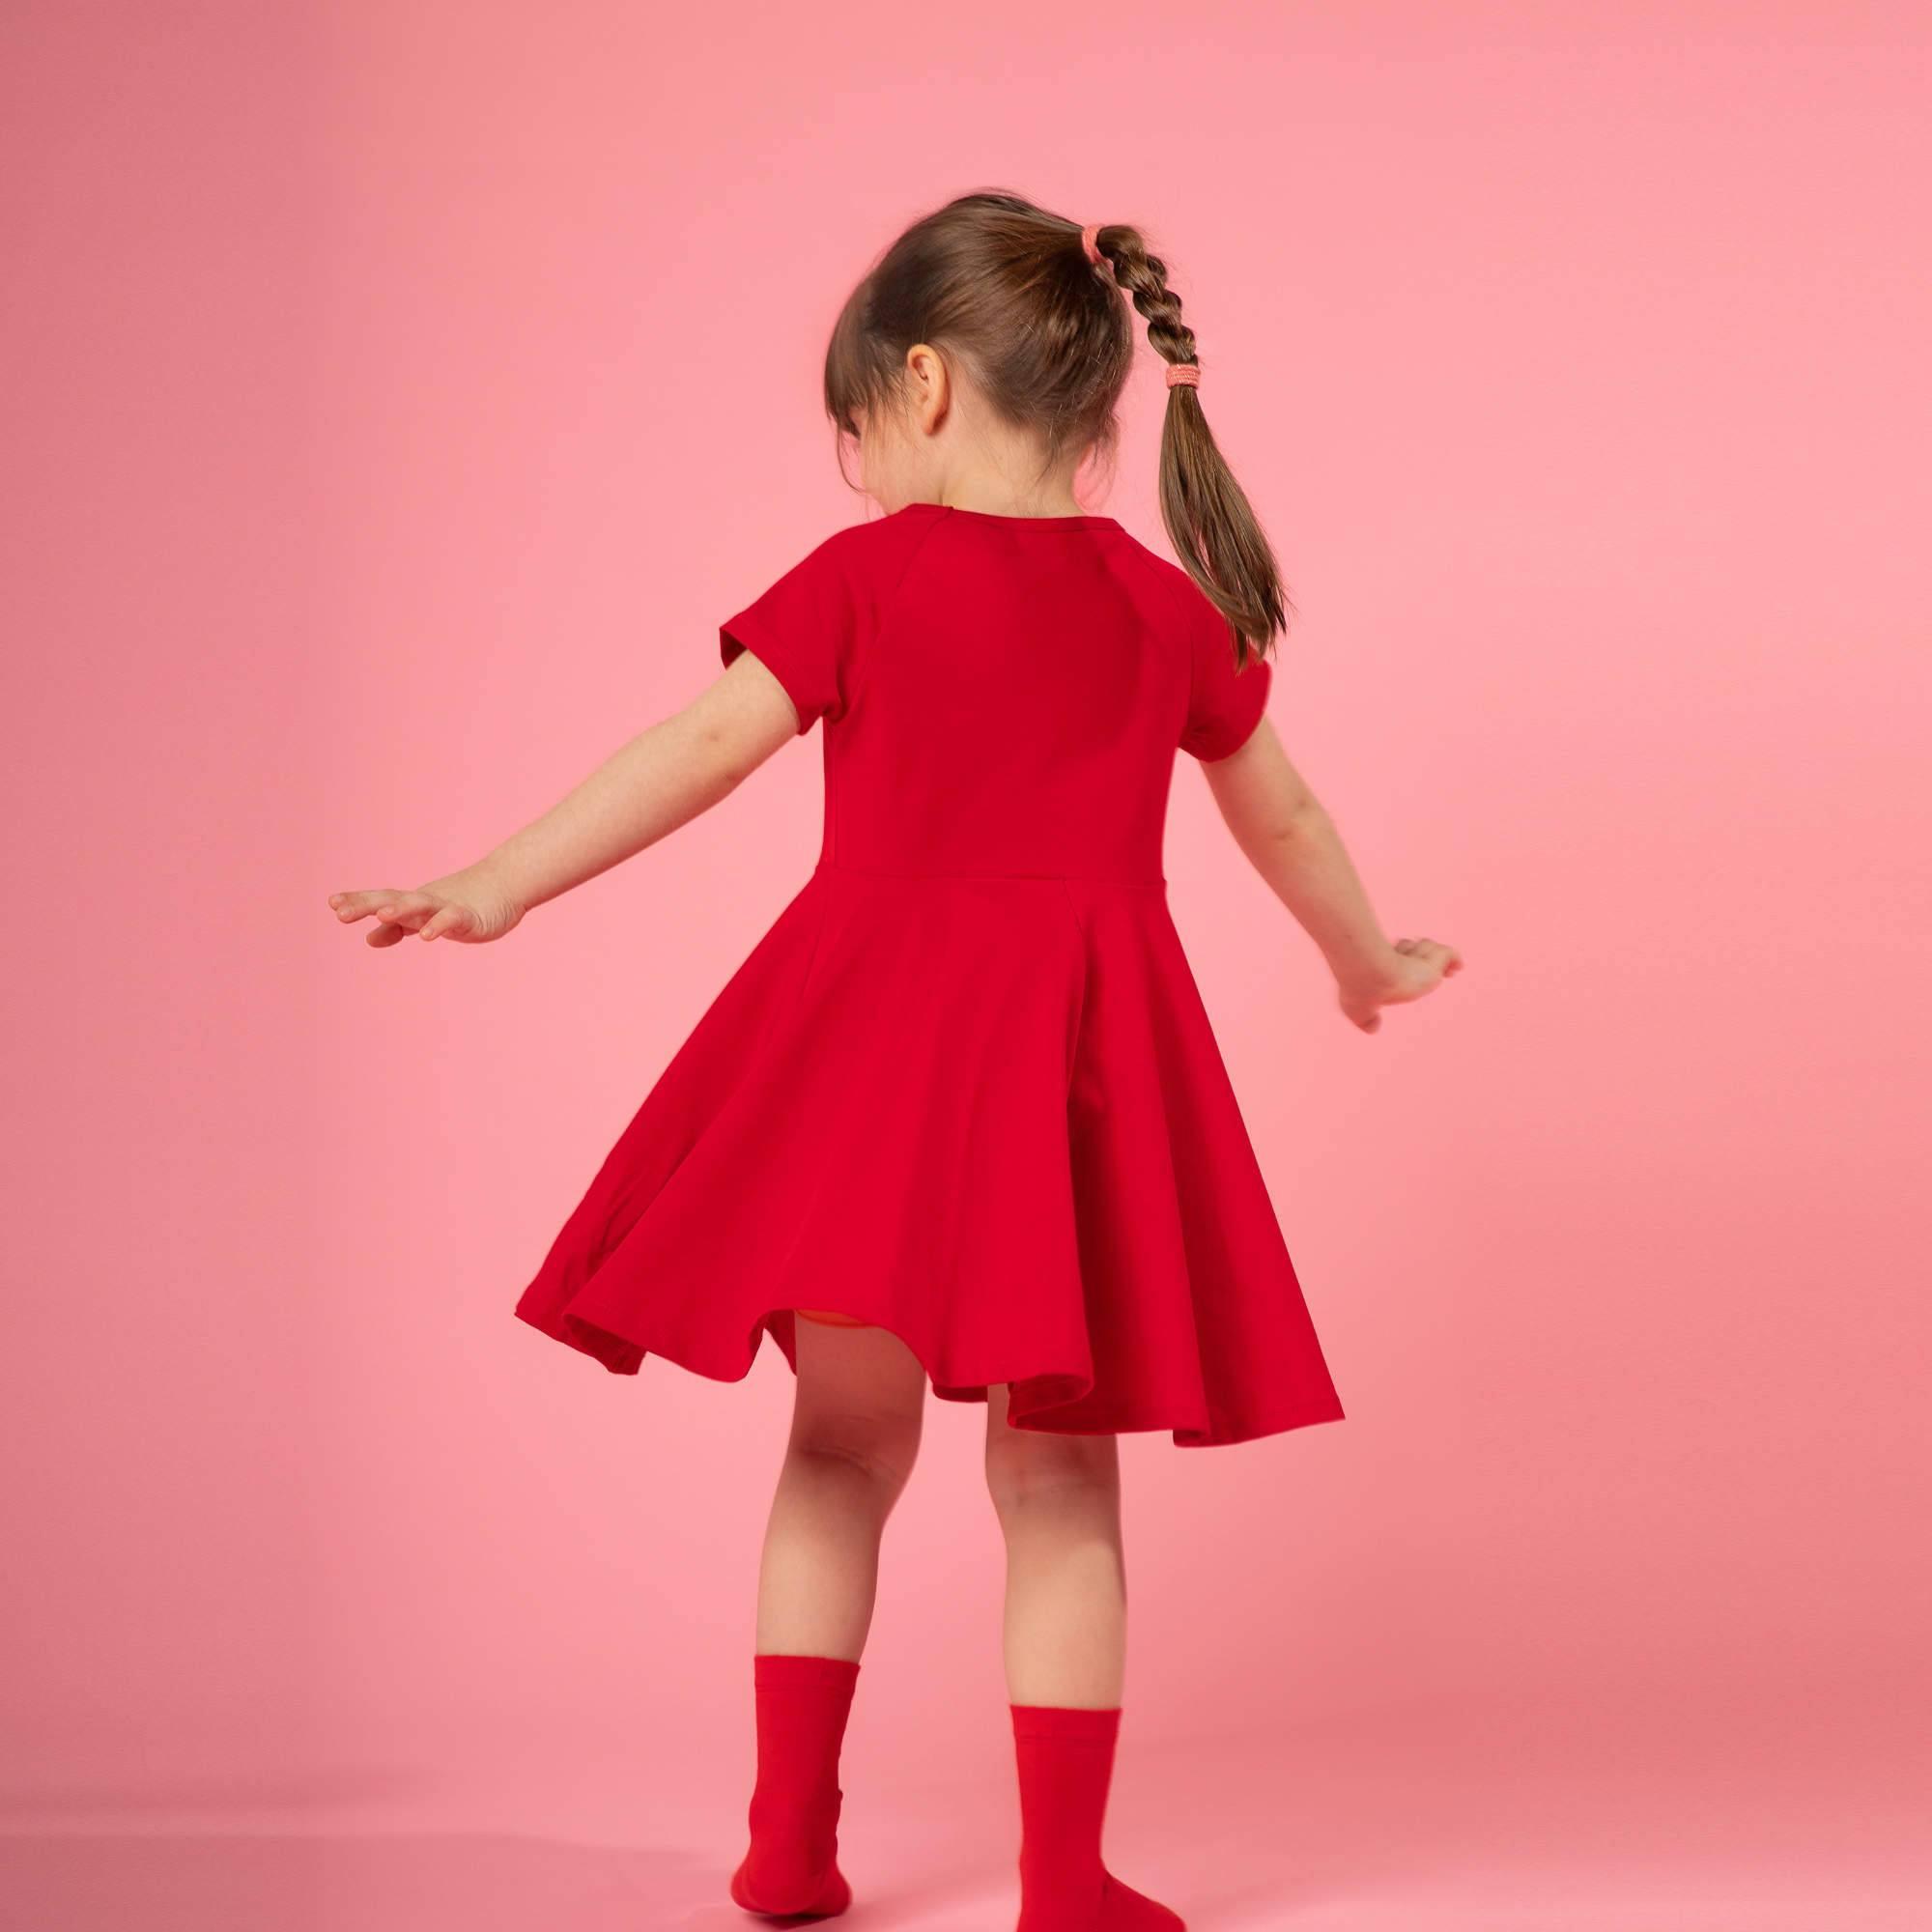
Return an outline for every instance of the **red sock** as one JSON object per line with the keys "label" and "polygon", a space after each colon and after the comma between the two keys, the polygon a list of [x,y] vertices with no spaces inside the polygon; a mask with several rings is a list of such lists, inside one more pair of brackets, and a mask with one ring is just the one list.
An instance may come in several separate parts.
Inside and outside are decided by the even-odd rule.
{"label": "red sock", "polygon": [[1184,1932],[1183,1922],[1173,1911],[1114,1879],[1101,1861],[1101,1834],[1121,1717],[1121,1710],[1012,1705],[1011,1709],[1017,1762],[1022,1827],[1020,1864],[1022,1902],[1017,1932]]}
{"label": "red sock", "polygon": [[808,1655],[759,1654],[754,1657],[757,1775],[749,1811],[751,1846],[730,1883],[731,1897],[743,1908],[775,1916],[835,1916],[848,1907],[852,1893],[837,1863],[837,1829],[842,1793],[838,1783],[838,1755],[860,1667],[858,1662]]}

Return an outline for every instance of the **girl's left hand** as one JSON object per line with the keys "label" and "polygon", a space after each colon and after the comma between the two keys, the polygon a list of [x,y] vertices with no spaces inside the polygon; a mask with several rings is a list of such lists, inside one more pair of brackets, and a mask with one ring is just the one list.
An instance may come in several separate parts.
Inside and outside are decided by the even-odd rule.
{"label": "girl's left hand", "polygon": [[1426,937],[1397,939],[1394,943],[1383,973],[1373,980],[1345,982],[1338,984],[1339,1002],[1346,1016],[1361,1030],[1373,1034],[1381,1028],[1380,1007],[1418,1000],[1463,968],[1461,954],[1453,946]]}
{"label": "girl's left hand", "polygon": [[484,944],[506,935],[521,920],[525,911],[487,878],[471,868],[432,881],[415,891],[363,890],[331,894],[327,901],[341,923],[351,923],[373,916],[380,923],[366,935],[366,944],[377,949],[391,946],[415,933],[425,940],[446,938]]}

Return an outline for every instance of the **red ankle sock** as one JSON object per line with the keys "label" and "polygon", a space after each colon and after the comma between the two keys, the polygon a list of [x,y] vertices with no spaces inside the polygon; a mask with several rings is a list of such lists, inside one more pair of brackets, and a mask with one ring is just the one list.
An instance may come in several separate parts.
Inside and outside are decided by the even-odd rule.
{"label": "red ankle sock", "polygon": [[1184,1932],[1183,1921],[1174,1912],[1115,1879],[1101,1861],[1101,1835],[1121,1716],[1121,1710],[1012,1705],[1022,1826],[1020,1932]]}
{"label": "red ankle sock", "polygon": [[837,1863],[837,1829],[842,1793],[837,1781],[839,1752],[860,1666],[855,1661],[805,1655],[759,1654],[754,1657],[757,1773],[749,1813],[751,1846],[729,1884],[731,1896],[743,1908],[775,1916],[835,1916],[848,1907],[852,1893]]}

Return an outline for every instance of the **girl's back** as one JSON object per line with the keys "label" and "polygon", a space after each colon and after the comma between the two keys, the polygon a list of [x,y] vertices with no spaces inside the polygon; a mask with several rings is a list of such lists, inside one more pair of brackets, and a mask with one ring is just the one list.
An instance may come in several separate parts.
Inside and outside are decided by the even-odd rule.
{"label": "girl's back", "polygon": [[1264,658],[1236,672],[1227,624],[1182,571],[1153,554],[1106,515],[1006,517],[919,501],[829,538],[720,631],[725,664],[747,647],[787,686],[803,730],[824,719],[826,795],[823,863],[857,871],[1067,877],[1147,886],[1161,883],[1161,834],[1177,746],[1208,759],[1233,751],[1250,734],[1265,704],[1271,669]]}

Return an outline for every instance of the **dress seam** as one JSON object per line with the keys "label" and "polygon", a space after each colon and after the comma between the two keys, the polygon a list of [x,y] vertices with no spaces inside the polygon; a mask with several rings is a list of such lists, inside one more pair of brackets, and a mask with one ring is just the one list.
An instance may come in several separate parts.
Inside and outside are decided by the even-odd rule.
{"label": "dress seam", "polygon": [[1168,882],[1164,875],[1151,879],[1129,879],[1109,875],[1069,872],[1028,872],[936,869],[896,869],[855,866],[841,860],[822,859],[814,869],[842,872],[858,876],[908,880],[929,879],[1002,880],[1020,882],[1102,885],[1129,891],[1165,892]]}
{"label": "dress seam", "polygon": [[822,728],[824,798],[821,848],[827,856],[838,850],[839,819],[837,778],[834,768],[838,756],[836,730],[853,716],[870,685],[875,659],[897,611],[906,582],[939,520],[934,519],[912,546],[892,587],[879,600],[877,617],[855,663],[853,685],[836,719],[828,719]]}
{"label": "dress seam", "polygon": [[[1194,709],[1195,684],[1194,653],[1189,611],[1180,585],[1163,572],[1157,570],[1150,574],[1162,585],[1174,616],[1176,635],[1184,657],[1186,674],[1183,706],[1176,730],[1175,749],[1177,755],[1182,749]],[[1174,569],[1185,578],[1186,573],[1177,564]]]}
{"label": "dress seam", "polygon": [[933,519],[911,548],[892,587],[880,601],[879,613],[867,647],[860,676],[855,682],[853,691],[837,723],[842,724],[851,717],[871,682],[874,662],[882,642],[896,615],[905,585],[916,563],[939,524],[940,519]]}
{"label": "dress seam", "polygon": [[1082,956],[1080,980],[1068,1041],[1064,1098],[1070,1111],[1075,1081],[1079,1072],[1080,1043],[1085,1025],[1087,1002],[1088,953],[1091,944],[1091,937],[1069,879],[1063,874],[1059,881],[1080,944]]}

